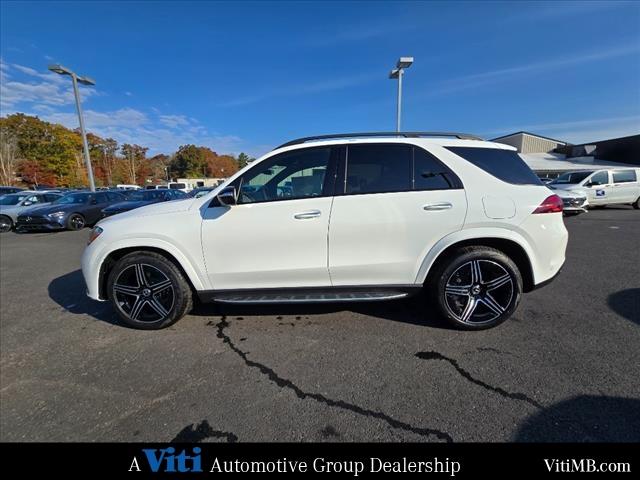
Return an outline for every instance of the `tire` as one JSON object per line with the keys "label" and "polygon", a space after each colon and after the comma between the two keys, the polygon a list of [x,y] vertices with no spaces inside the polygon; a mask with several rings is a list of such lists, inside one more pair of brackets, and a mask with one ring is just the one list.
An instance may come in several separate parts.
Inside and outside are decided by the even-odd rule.
{"label": "tire", "polygon": [[[521,273],[515,263],[500,250],[483,246],[471,246],[459,249],[442,261],[431,278],[427,287],[439,312],[451,325],[463,330],[481,330],[494,327],[505,321],[515,312],[522,296],[523,285]],[[478,280],[478,269],[481,273]]]}
{"label": "tire", "polygon": [[191,287],[181,271],[174,263],[163,256],[152,252],[134,252],[123,257],[115,264],[109,275],[107,285],[108,296],[115,310],[123,323],[133,328],[149,330],[162,329],[174,323],[185,315],[192,309],[193,303]]}
{"label": "tire", "polygon": [[637,210],[640,209],[640,197],[633,203],[632,204],[633,208]]}
{"label": "tire", "polygon": [[82,215],[77,213],[72,213],[68,218],[66,224],[66,228],[73,231],[82,230],[86,225],[86,220]]}
{"label": "tire", "polygon": [[5,215],[0,215],[0,232],[10,232],[13,227],[13,222],[11,218]]}

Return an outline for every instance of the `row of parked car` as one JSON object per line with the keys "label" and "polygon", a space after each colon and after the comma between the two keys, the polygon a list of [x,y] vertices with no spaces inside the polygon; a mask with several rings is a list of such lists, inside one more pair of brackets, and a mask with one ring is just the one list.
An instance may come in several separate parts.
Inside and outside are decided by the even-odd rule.
{"label": "row of parked car", "polygon": [[[200,196],[210,191],[213,187],[194,190],[188,194],[176,189],[131,190],[117,189],[101,190],[94,192],[84,190],[74,191],[50,190],[35,191],[18,189],[14,187],[0,187],[6,189],[4,193],[0,189],[0,232],[14,230],[18,232],[33,231],[77,230],[93,225],[103,218],[154,203],[176,200]],[[10,193],[5,193],[10,189],[15,190]]]}

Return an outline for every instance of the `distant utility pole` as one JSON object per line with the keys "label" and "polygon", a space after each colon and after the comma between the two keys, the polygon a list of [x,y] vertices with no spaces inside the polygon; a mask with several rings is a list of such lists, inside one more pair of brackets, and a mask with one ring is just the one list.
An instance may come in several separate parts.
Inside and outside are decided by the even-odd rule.
{"label": "distant utility pole", "polygon": [[410,67],[414,61],[414,57],[400,57],[395,68],[391,71],[389,75],[389,79],[398,79],[397,100],[396,130],[397,132],[401,132],[401,114],[402,92],[402,79],[404,74],[404,70]]}
{"label": "distant utility pole", "polygon": [[84,158],[87,170],[90,189],[93,193],[95,190],[95,185],[89,151],[82,110],[78,87],[78,83],[85,85],[95,85],[95,81],[88,77],[79,77],[72,71],[61,65],[50,65],[48,69],[53,72],[63,75],[67,75],[71,76],[73,87],[77,111],[83,144],[83,148]]}

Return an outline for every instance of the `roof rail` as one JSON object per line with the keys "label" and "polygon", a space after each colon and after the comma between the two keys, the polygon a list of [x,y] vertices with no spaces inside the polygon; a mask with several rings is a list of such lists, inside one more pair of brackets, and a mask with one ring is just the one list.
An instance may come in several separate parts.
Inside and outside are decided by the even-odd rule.
{"label": "roof rail", "polygon": [[278,146],[273,150],[281,148],[300,144],[316,140],[339,139],[369,137],[401,137],[405,138],[428,137],[451,137],[459,139],[478,140],[483,140],[482,138],[469,134],[453,132],[364,132],[360,133],[349,133],[322,135],[298,138],[290,141]]}

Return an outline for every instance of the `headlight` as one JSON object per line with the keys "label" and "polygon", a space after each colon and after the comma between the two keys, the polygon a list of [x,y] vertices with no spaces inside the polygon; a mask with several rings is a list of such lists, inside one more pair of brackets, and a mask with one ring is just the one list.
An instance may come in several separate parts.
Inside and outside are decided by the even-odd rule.
{"label": "headlight", "polygon": [[65,216],[67,212],[61,211],[57,212],[55,212],[47,215],[48,217],[57,218],[61,218]]}
{"label": "headlight", "polygon": [[92,229],[92,230],[89,237],[87,245],[90,245],[103,231],[102,227],[97,226]]}

